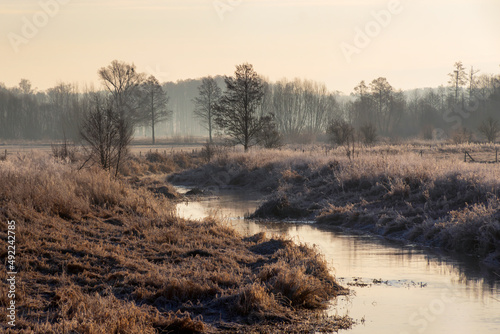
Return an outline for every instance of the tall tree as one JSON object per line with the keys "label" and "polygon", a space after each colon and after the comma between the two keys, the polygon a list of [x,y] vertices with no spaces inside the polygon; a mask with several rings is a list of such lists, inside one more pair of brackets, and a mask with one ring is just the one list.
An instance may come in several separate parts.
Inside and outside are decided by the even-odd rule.
{"label": "tall tree", "polygon": [[498,137],[500,133],[500,122],[492,117],[488,117],[487,119],[482,122],[478,129],[482,136],[484,136],[487,141],[490,142],[494,143]]}
{"label": "tall tree", "polygon": [[35,91],[32,89],[32,85],[30,80],[26,79],[21,79],[19,83],[19,88],[22,94],[31,94]]}
{"label": "tall tree", "polygon": [[120,118],[125,119],[133,125],[143,121],[144,117],[143,112],[141,115],[140,100],[137,98],[140,85],[144,82],[146,76],[142,73],[138,73],[134,64],[128,64],[122,61],[114,60],[106,67],[101,68],[98,72],[100,78],[107,91],[111,94],[114,107],[119,113]]}
{"label": "tall tree", "polygon": [[155,145],[155,124],[162,121],[168,120],[172,116],[172,111],[168,109],[167,105],[168,105],[169,98],[156,78],[151,75],[141,86],[140,94],[142,95],[144,108],[146,116],[146,122],[151,126],[152,134],[152,144]]}
{"label": "tall tree", "polygon": [[221,96],[222,92],[216,81],[210,76],[202,79],[202,84],[198,87],[199,96],[193,99],[193,103],[195,104],[194,114],[201,120],[202,125],[204,125],[209,132],[209,140],[211,144],[213,140],[212,135],[214,122],[214,114],[215,108]]}
{"label": "tall tree", "polygon": [[117,149],[118,151],[116,161],[116,174],[124,156],[127,152],[127,147],[130,142],[130,133],[133,133],[133,129],[135,125],[144,120],[144,114],[140,114],[140,101],[137,97],[139,87],[144,80],[144,74],[138,73],[134,64],[130,64],[120,61],[114,60],[111,64],[106,67],[101,68],[98,73],[104,85],[112,97],[112,105],[109,109],[118,115],[114,117],[118,129],[119,137]]}
{"label": "tall tree", "polygon": [[236,66],[235,77],[225,77],[226,90],[217,105],[215,117],[216,124],[222,129],[237,143],[243,145],[246,152],[250,146],[258,143],[258,135],[262,128],[271,120],[269,116],[258,116],[256,112],[262,100],[263,94],[263,83],[251,64],[245,63]]}
{"label": "tall tree", "polygon": [[350,117],[353,121],[353,124],[357,126],[362,126],[376,123],[375,122],[375,119],[372,106],[372,99],[370,94],[369,89],[364,80],[355,87],[352,95],[356,97],[351,106],[351,113]]}
{"label": "tall tree", "polygon": [[[126,133],[126,137],[123,136],[119,114],[113,111],[112,107],[113,103],[108,99],[103,97],[98,93],[90,93],[91,100],[86,111],[85,110],[80,130],[80,135],[83,141],[87,144],[84,148],[88,154],[87,161],[92,161],[105,170],[110,171],[115,167],[115,176],[118,171],[120,158],[123,148],[130,142],[132,134],[130,130]],[[122,143],[125,139],[126,143]]]}
{"label": "tall tree", "polygon": [[462,62],[460,61],[454,63],[454,70],[453,72],[448,74],[450,78],[448,82],[455,90],[455,104],[458,103],[458,99],[459,89],[464,86],[467,82],[467,74],[464,66]]}
{"label": "tall tree", "polygon": [[391,96],[393,91],[393,87],[389,83],[386,78],[380,77],[373,80],[370,84],[370,89],[376,112],[377,126],[381,133],[385,134],[385,135],[389,134],[390,126],[390,120],[392,115],[391,108]]}
{"label": "tall tree", "polygon": [[70,84],[60,82],[54,87],[47,90],[48,101],[53,112],[58,118],[58,119],[53,120],[57,122],[60,127],[64,141],[69,138],[75,140],[78,138],[79,115],[77,107],[78,107],[78,97],[77,88]]}

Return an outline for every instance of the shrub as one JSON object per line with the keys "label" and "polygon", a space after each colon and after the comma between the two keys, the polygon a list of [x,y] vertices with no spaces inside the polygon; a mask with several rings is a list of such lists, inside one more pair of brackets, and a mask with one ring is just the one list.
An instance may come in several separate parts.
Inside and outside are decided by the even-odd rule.
{"label": "shrub", "polygon": [[360,127],[360,134],[361,132],[363,138],[363,142],[367,145],[371,145],[375,143],[377,139],[377,132],[376,128],[373,124],[369,123],[371,124],[366,124]]}

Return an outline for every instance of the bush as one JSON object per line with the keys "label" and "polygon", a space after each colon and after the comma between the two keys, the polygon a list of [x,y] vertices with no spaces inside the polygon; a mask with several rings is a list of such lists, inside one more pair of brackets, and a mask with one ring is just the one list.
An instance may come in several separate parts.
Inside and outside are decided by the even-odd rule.
{"label": "bush", "polygon": [[500,134],[500,125],[499,121],[494,119],[490,116],[487,120],[483,121],[481,125],[479,126],[478,130],[485,139],[489,142],[495,142],[498,137]]}
{"label": "bush", "polygon": [[468,143],[472,141],[473,137],[473,135],[471,131],[467,130],[467,128],[463,127],[462,129],[456,130],[451,133],[451,142],[455,144],[459,144]]}
{"label": "bush", "polygon": [[51,146],[52,152],[52,156],[55,158],[63,160],[68,160],[73,163],[77,161],[77,156],[78,150],[76,146],[68,144],[66,141],[62,144],[52,144]]}
{"label": "bush", "polygon": [[376,127],[372,124],[367,124],[360,127],[360,133],[362,134],[363,138],[363,142],[368,145],[374,144],[376,142],[377,138],[377,132]]}
{"label": "bush", "polygon": [[216,152],[216,149],[215,144],[214,144],[207,140],[205,144],[203,146],[201,150],[201,156],[206,162],[210,162],[214,156]]}
{"label": "bush", "polygon": [[258,136],[258,140],[263,147],[269,149],[274,149],[283,147],[284,143],[283,142],[283,137],[277,128],[275,123],[272,120],[264,125],[260,131]]}
{"label": "bush", "polygon": [[146,161],[147,161],[151,163],[162,163],[166,162],[167,159],[164,156],[157,152],[149,152],[145,154]]}

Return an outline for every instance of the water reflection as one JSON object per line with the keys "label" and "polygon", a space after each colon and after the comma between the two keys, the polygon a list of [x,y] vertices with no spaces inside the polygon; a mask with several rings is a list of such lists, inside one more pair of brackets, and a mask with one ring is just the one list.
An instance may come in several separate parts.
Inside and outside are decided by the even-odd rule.
{"label": "water reflection", "polygon": [[268,223],[244,220],[245,215],[255,210],[259,203],[260,196],[256,194],[245,194],[223,193],[218,197],[197,202],[181,203],[176,207],[180,216],[197,220],[210,214],[222,217],[238,231],[244,235],[251,235],[263,231],[269,234],[287,235],[296,241],[316,245],[334,269],[334,273],[342,284],[350,287],[353,295],[339,298],[328,312],[334,314],[343,315],[348,314],[359,321],[358,325],[347,332],[354,333],[500,333],[500,278],[494,272],[480,266],[473,258],[454,258],[435,250],[391,242],[375,236],[356,235],[322,229],[310,224],[284,223]]}

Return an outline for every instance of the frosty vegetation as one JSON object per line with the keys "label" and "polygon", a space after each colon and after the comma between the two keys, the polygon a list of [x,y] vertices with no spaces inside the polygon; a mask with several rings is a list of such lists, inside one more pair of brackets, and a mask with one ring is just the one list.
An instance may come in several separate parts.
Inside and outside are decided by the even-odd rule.
{"label": "frosty vegetation", "polygon": [[[215,332],[242,333],[260,331],[269,326],[293,333],[346,328],[353,322],[347,317],[329,317],[320,313],[336,295],[347,293],[335,281],[324,258],[316,249],[281,238],[268,237],[263,233],[244,239],[231,228],[213,219],[190,221],[177,218],[172,211],[175,202],[154,190],[164,183],[164,174],[152,174],[149,170],[158,164],[168,164],[177,171],[185,162],[182,155],[161,162],[153,156],[133,160],[124,173],[136,172],[130,179],[116,178],[100,168],[77,169],[80,163],[71,163],[36,153],[0,161],[0,216],[0,238],[6,239],[7,219],[16,218],[17,264],[17,320],[15,328],[1,328],[11,333],[154,333],[163,332],[186,333]],[[0,306],[7,307],[7,285],[0,286]],[[7,323],[6,313],[0,315],[1,327]],[[0,271],[0,279],[6,280],[6,269]],[[5,261],[7,254],[5,247],[0,256]]]}
{"label": "frosty vegetation", "polygon": [[191,182],[206,187],[229,187],[237,189],[256,190],[269,194],[266,200],[252,216],[256,218],[275,219],[314,219],[321,225],[361,230],[480,257],[486,264],[500,266],[500,222],[499,210],[500,168],[498,164],[473,164],[463,162],[462,152],[467,149],[482,150],[494,156],[497,148],[493,145],[444,145],[437,147],[406,145],[385,145],[361,148],[355,157],[347,157],[342,147],[326,153],[322,147],[304,149],[256,150],[247,154],[229,153],[218,155],[212,162],[200,168],[171,176],[170,180],[175,183]]}

